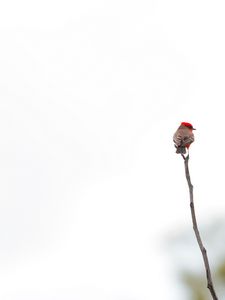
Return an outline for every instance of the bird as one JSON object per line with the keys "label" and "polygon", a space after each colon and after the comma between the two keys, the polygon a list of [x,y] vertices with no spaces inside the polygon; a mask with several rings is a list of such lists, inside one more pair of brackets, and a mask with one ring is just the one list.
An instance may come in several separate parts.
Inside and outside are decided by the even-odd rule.
{"label": "bird", "polygon": [[181,123],[177,130],[176,131],[173,136],[173,140],[176,148],[176,153],[179,154],[186,154],[186,148],[189,152],[189,149],[190,145],[194,142],[195,138],[194,137],[193,130],[197,130],[191,125],[193,124],[186,122],[181,122]]}

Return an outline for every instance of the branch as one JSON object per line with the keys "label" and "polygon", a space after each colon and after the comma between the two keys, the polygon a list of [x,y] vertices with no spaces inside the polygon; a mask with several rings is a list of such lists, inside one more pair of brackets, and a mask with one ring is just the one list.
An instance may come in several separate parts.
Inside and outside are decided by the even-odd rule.
{"label": "branch", "polygon": [[182,154],[184,161],[185,169],[185,173],[189,189],[190,199],[190,206],[192,219],[193,227],[197,241],[203,257],[207,280],[207,287],[212,295],[212,299],[214,300],[218,300],[218,298],[214,289],[209,263],[207,255],[207,252],[202,242],[198,228],[195,212],[194,202],[193,197],[193,185],[192,185],[190,176],[188,163],[189,159],[189,154],[185,158]]}

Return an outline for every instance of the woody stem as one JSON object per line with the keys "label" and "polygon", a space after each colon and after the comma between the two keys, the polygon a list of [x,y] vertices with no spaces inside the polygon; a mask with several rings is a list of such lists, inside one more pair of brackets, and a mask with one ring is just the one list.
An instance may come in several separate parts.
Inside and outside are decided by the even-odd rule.
{"label": "woody stem", "polygon": [[198,244],[201,251],[204,263],[206,273],[207,283],[207,287],[209,290],[211,294],[213,300],[218,300],[213,284],[210,267],[207,255],[207,252],[202,242],[200,234],[198,228],[197,221],[195,213],[194,201],[193,192],[193,185],[192,185],[190,176],[188,163],[189,159],[189,155],[185,158],[182,154],[182,156],[184,160],[185,169],[185,173],[189,189],[190,200],[190,204],[191,214],[192,218],[193,228]]}

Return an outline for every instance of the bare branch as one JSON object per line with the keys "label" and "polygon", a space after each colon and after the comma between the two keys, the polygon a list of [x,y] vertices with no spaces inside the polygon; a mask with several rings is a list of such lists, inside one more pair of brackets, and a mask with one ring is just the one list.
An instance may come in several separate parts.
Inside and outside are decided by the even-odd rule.
{"label": "bare branch", "polygon": [[193,227],[198,244],[202,254],[205,268],[206,272],[207,283],[207,287],[209,290],[211,294],[213,300],[218,300],[213,284],[209,263],[207,255],[207,252],[202,242],[198,228],[195,212],[194,202],[193,195],[193,185],[192,185],[190,176],[188,163],[189,161],[189,153],[186,157],[183,156],[185,168],[185,173],[189,189],[190,199],[190,206],[192,219]]}

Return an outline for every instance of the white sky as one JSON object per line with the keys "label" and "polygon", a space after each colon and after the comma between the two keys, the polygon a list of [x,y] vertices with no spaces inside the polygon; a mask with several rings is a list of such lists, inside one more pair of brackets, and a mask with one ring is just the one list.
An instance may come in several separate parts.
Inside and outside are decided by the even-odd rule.
{"label": "white sky", "polygon": [[182,160],[174,152],[172,136],[181,121],[189,121],[197,128],[195,144],[191,148],[190,168],[194,185],[199,221],[203,223],[222,213],[225,208],[223,140],[225,81],[224,1],[99,1],[50,1],[4,1],[0,11],[1,66],[0,73],[0,180],[0,259],[1,299],[8,300],[32,299],[37,300],[112,300],[181,299],[179,287],[174,285],[164,242],[166,236],[174,231],[191,226],[187,191]]}

